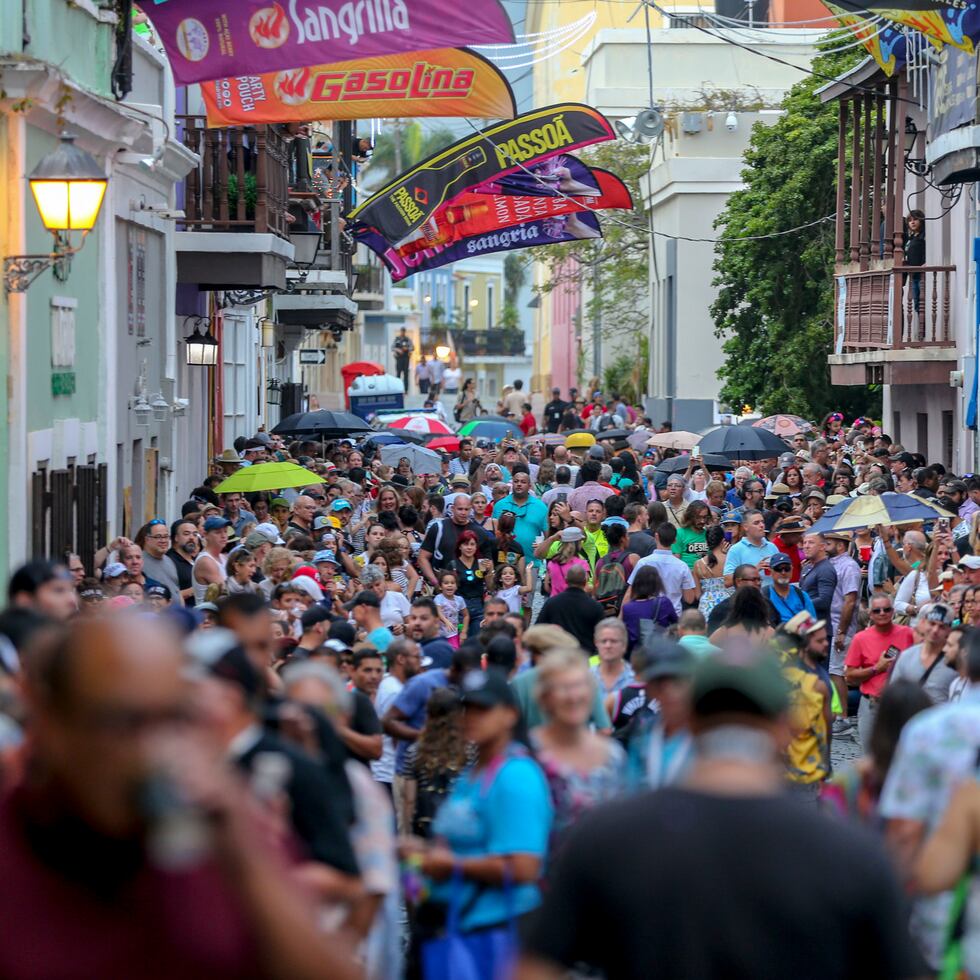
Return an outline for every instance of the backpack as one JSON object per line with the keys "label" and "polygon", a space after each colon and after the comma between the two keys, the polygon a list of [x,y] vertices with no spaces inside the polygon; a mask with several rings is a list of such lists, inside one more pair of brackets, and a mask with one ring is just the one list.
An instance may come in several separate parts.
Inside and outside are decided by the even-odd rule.
{"label": "backpack", "polygon": [[627,590],[628,585],[624,562],[628,555],[627,551],[621,551],[615,557],[610,553],[605,556],[602,567],[598,573],[595,591],[595,598],[603,607],[607,615],[618,615],[623,598]]}

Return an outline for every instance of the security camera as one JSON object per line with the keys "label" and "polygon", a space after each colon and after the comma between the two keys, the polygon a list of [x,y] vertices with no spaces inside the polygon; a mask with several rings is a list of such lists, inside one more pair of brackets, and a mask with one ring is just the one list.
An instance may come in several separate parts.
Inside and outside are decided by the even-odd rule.
{"label": "security camera", "polygon": [[730,132],[735,132],[738,127],[738,119],[734,111],[731,111],[727,116],[725,122],[726,129]]}

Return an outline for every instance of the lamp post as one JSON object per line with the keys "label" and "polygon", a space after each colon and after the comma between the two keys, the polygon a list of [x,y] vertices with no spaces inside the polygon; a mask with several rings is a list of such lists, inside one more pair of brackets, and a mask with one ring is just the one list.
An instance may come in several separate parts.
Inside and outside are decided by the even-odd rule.
{"label": "lamp post", "polygon": [[[25,255],[7,256],[4,260],[4,287],[7,292],[24,292],[43,271],[53,266],[55,274],[62,282],[68,278],[71,257],[84,245],[85,238],[98,220],[108,181],[97,161],[91,154],[74,146],[74,136],[63,132],[59,148],[43,157],[28,178],[32,193],[43,225],[54,237],[53,251],[45,255]],[[76,246],[72,245],[71,234],[74,230],[82,232],[82,241]]]}
{"label": "lamp post", "polygon": [[[193,366],[213,366],[217,364],[219,343],[210,332],[210,324],[207,318],[195,317],[196,323],[194,332],[185,340],[186,348],[186,364]],[[201,322],[207,323],[207,333],[201,333]]]}

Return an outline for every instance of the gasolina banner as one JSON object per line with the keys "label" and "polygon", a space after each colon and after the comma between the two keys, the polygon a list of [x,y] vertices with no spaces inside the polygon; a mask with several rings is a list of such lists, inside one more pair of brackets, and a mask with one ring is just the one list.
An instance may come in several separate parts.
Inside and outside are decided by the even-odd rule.
{"label": "gasolina banner", "polygon": [[512,119],[516,111],[512,89],[500,70],[481,55],[465,49],[446,48],[419,52],[397,54],[210,81],[201,85],[210,127],[256,123],[312,121],[330,119],[356,119],[466,116],[475,118]]}
{"label": "gasolina banner", "polygon": [[[619,178],[607,171],[597,169],[587,174],[589,193],[575,197],[567,196],[486,194],[468,191],[456,196],[450,205],[443,205],[413,238],[393,249],[402,261],[421,251],[490,232],[499,231],[529,222],[585,211],[632,208],[632,200],[628,190]],[[580,161],[576,161],[583,170],[589,170]]]}
{"label": "gasolina banner", "polygon": [[419,271],[436,268],[449,263],[480,255],[579,240],[603,238],[598,218],[591,210],[551,217],[464,238],[446,245],[436,245],[403,257],[376,232],[366,229],[358,233],[358,239],[378,254],[391,273],[392,281],[397,282]]}
{"label": "gasolina banner", "polygon": [[615,138],[612,128],[603,115],[589,106],[567,103],[541,108],[483,130],[433,155],[387,185],[352,211],[350,217],[376,230],[389,242],[401,242],[422,226],[443,203],[451,202],[453,196],[476,185],[565,152]]}
{"label": "gasolina banner", "polygon": [[466,4],[444,0],[251,0],[156,0],[145,9],[167,52],[177,84],[182,84],[279,71],[397,53],[497,43],[510,44],[515,41],[512,25],[499,0],[468,0]]}

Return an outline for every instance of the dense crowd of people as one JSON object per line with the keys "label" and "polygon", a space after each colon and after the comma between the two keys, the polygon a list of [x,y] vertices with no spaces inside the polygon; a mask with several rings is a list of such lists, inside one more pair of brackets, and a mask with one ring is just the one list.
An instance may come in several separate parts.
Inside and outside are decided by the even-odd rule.
{"label": "dense crowd of people", "polygon": [[[980,477],[958,476],[895,443],[870,420],[829,415],[815,431],[802,427],[772,457],[707,466],[617,394],[555,392],[531,433],[498,441],[462,437],[435,473],[415,474],[408,456],[390,468],[371,440],[287,441],[263,431],[223,452],[180,510],[106,543],[87,566],[76,554],[34,560],[13,573],[0,623],[0,976],[186,976],[553,977],[980,977],[980,898],[973,867],[980,831],[980,529]],[[311,471],[308,485],[253,493],[221,492],[221,483],[244,467],[293,460]],[[911,519],[839,520],[850,504],[921,504]],[[529,404],[518,384],[498,407],[519,422]],[[834,741],[856,742],[857,762],[834,766]]]}

